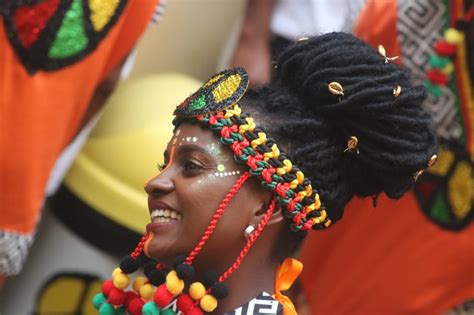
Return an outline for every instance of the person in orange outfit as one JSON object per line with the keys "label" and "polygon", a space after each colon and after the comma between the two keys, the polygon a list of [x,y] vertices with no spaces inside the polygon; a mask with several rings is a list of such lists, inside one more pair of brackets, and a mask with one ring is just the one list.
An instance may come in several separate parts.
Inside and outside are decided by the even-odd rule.
{"label": "person in orange outfit", "polygon": [[472,169],[474,153],[474,106],[472,88],[474,29],[472,1],[369,1],[358,17],[354,32],[374,47],[382,43],[388,56],[400,56],[396,61],[408,67],[419,79],[423,79],[430,96],[424,105],[433,117],[435,133],[443,146],[436,165],[419,177],[415,190],[396,203],[381,195],[374,210],[371,200],[354,199],[345,211],[345,219],[327,232],[310,235],[302,248],[301,257],[304,264],[315,266],[304,270],[301,278],[304,292],[312,314],[447,314],[471,314],[474,309],[474,265],[473,184]]}
{"label": "person in orange outfit", "polygon": [[158,0],[139,1],[135,0],[95,1],[71,0],[46,0],[33,2],[15,1],[0,4],[0,125],[2,129],[0,139],[0,278],[19,273],[31,244],[35,227],[40,219],[45,190],[51,169],[63,149],[71,140],[89,116],[87,111],[101,103],[114,87],[122,62],[146,28],[158,4]]}

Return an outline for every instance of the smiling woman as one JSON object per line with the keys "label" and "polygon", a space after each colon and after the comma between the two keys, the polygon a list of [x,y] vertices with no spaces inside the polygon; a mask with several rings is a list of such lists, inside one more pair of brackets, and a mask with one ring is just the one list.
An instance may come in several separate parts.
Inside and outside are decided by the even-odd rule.
{"label": "smiling woman", "polygon": [[[151,220],[146,233],[132,254],[126,257],[103,286],[102,293],[94,297],[94,304],[101,314],[127,313],[134,314],[297,314],[290,299],[280,292],[288,290],[302,269],[301,263],[291,258],[308,231],[328,228],[342,216],[345,205],[353,196],[377,196],[383,192],[392,198],[399,198],[412,187],[420,171],[432,165],[436,159],[436,142],[430,130],[430,118],[419,106],[424,98],[424,88],[410,84],[409,75],[398,66],[391,63],[382,47],[378,53],[350,34],[333,33],[300,41],[286,50],[278,61],[278,78],[274,84],[255,90],[248,90],[248,76],[244,69],[226,70],[214,76],[175,110],[174,133],[168,144],[161,172],[145,183]],[[142,254],[154,260],[143,267],[146,277],[139,277],[132,283],[133,291],[124,291],[130,284],[129,274],[135,272],[141,266]]]}

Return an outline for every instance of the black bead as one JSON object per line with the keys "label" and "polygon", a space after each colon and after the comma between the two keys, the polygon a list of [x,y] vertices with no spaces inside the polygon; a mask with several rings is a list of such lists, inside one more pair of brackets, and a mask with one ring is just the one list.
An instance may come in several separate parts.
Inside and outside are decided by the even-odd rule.
{"label": "black bead", "polygon": [[174,268],[175,268],[180,264],[184,262],[186,258],[186,255],[182,254],[180,255],[178,255],[174,258],[173,263]]}
{"label": "black bead", "polygon": [[150,273],[154,270],[156,270],[157,261],[152,261],[145,264],[144,268],[144,272],[147,277],[149,278]]}
{"label": "black bead", "polygon": [[211,288],[210,293],[215,297],[218,299],[222,299],[228,296],[228,286],[221,282],[216,282]]}
{"label": "black bead", "polygon": [[122,260],[120,264],[120,268],[124,273],[129,274],[134,272],[138,270],[140,266],[140,262],[138,258],[137,259],[133,259],[131,256],[127,256]]}
{"label": "black bead", "polygon": [[208,288],[213,287],[211,286],[215,284],[219,277],[219,275],[217,272],[210,270],[205,272],[203,281],[202,281],[206,288]]}
{"label": "black bead", "polygon": [[166,273],[160,270],[156,269],[150,272],[147,277],[151,284],[155,285],[153,286],[158,286],[164,283],[166,279]]}
{"label": "black bead", "polygon": [[191,265],[184,263],[180,263],[176,268],[176,272],[179,278],[183,280],[190,280],[194,277],[195,273],[194,269]]}

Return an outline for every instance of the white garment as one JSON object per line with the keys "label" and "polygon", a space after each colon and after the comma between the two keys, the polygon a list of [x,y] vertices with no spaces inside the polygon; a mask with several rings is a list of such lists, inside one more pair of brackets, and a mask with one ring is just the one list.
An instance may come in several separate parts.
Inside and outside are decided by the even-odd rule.
{"label": "white garment", "polygon": [[278,0],[274,9],[271,24],[271,29],[273,33],[294,41],[302,37],[312,36],[335,31],[340,31],[351,32],[354,21],[360,10],[365,2],[365,0]]}

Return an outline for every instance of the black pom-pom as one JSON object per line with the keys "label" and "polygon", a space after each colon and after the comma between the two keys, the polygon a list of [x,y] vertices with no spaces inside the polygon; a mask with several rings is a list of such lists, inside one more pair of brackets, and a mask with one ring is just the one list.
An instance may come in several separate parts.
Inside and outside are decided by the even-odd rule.
{"label": "black pom-pom", "polygon": [[210,293],[215,297],[218,299],[222,299],[228,296],[228,289],[227,285],[221,282],[216,282],[211,288]]}
{"label": "black pom-pom", "polygon": [[166,274],[162,270],[154,269],[156,270],[152,270],[147,277],[151,284],[155,285],[153,286],[158,286],[164,283],[166,279]]}
{"label": "black pom-pom", "polygon": [[156,268],[157,262],[155,261],[150,261],[152,262],[148,262],[144,267],[144,271],[145,275],[149,278],[150,277],[150,273],[154,270],[156,270]]}
{"label": "black pom-pom", "polygon": [[120,266],[121,269],[124,273],[129,274],[134,272],[138,270],[140,266],[140,262],[138,258],[137,259],[133,259],[131,256],[127,256],[121,261]]}
{"label": "black pom-pom", "polygon": [[176,272],[179,278],[183,280],[190,280],[194,277],[195,273],[194,269],[191,265],[184,263],[180,263],[176,268]]}
{"label": "black pom-pom", "polygon": [[182,254],[180,255],[178,255],[174,258],[173,263],[174,268],[177,268],[177,266],[185,261],[186,257],[186,255]]}
{"label": "black pom-pom", "polygon": [[219,277],[219,275],[217,272],[210,270],[209,270],[205,272],[203,281],[202,281],[206,288],[209,288],[213,286],[217,281]]}

